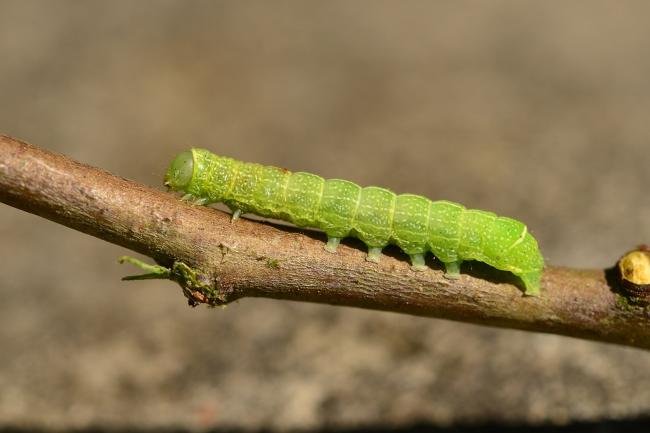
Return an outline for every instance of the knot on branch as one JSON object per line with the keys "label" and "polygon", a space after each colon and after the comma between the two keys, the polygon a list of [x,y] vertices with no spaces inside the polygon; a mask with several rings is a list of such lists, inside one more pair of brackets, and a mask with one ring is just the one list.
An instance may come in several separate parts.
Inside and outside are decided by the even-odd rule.
{"label": "knot on branch", "polygon": [[170,268],[158,265],[150,265],[138,259],[128,256],[123,256],[117,261],[121,264],[127,262],[145,271],[145,274],[126,276],[121,279],[125,281],[151,279],[167,279],[175,282],[180,285],[184,295],[188,300],[188,304],[193,307],[203,303],[212,306],[224,305],[227,301],[226,297],[218,290],[209,278],[199,271],[180,261],[175,261]]}

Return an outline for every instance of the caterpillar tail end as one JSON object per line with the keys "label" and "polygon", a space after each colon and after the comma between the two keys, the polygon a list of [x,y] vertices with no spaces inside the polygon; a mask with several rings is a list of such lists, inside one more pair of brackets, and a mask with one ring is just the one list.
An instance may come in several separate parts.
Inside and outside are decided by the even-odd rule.
{"label": "caterpillar tail end", "polygon": [[536,272],[525,274],[519,276],[523,283],[525,288],[524,293],[525,296],[539,296],[540,290],[541,270],[540,272]]}

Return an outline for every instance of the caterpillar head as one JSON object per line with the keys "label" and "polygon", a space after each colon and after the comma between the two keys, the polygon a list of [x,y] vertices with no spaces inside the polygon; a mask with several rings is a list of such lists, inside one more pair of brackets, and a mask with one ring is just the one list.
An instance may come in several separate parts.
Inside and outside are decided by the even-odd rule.
{"label": "caterpillar head", "polygon": [[176,191],[185,191],[192,179],[194,170],[194,159],[192,150],[188,150],[177,155],[170,165],[168,170],[165,176],[164,183],[169,189]]}

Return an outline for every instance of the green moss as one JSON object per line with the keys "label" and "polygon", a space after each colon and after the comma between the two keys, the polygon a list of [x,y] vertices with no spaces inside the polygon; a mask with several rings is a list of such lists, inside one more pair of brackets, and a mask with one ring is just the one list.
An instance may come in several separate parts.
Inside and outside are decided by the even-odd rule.
{"label": "green moss", "polygon": [[278,260],[269,258],[269,259],[266,260],[266,266],[271,269],[279,269],[280,265]]}
{"label": "green moss", "polygon": [[616,306],[621,309],[625,310],[629,310],[633,309],[634,300],[630,299],[625,296],[618,294],[616,294]]}
{"label": "green moss", "polygon": [[639,308],[648,308],[648,299],[644,298],[621,294],[616,294],[616,306],[621,309],[628,311],[635,310]]}

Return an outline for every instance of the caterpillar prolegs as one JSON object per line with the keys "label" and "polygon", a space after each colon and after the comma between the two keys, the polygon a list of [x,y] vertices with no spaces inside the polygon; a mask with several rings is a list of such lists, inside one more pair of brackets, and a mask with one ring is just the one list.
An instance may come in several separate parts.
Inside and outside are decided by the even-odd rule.
{"label": "caterpillar prolegs", "polygon": [[336,179],[324,179],[317,175],[238,161],[230,158],[218,156],[206,150],[196,148],[180,153],[172,162],[165,176],[165,183],[170,189],[183,192],[201,204],[222,202],[232,209],[234,220],[242,213],[252,213],[265,217],[281,219],[302,227],[314,227],[324,231],[328,239],[325,249],[334,253],[341,239],[350,236],[358,238],[368,246],[368,261],[379,261],[382,249],[389,244],[395,244],[410,256],[413,270],[425,269],[425,254],[430,251],[445,265],[446,277],[458,277],[461,263],[465,260],[481,261],[495,268],[513,273],[522,280],[527,295],[538,295],[541,275],[544,263],[536,241],[521,222],[486,211],[467,209],[463,205],[447,201],[432,201],[422,196],[411,194],[396,194],[386,189],[372,186],[363,188],[349,181]]}

